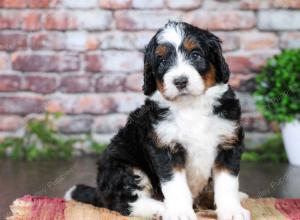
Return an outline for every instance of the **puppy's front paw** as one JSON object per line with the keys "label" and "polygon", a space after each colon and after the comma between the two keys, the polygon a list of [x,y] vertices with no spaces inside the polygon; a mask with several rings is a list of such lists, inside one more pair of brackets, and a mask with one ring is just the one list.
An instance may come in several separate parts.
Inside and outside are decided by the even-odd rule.
{"label": "puppy's front paw", "polygon": [[249,211],[240,206],[236,206],[238,207],[230,207],[217,209],[218,220],[249,220],[251,219],[251,215]]}
{"label": "puppy's front paw", "polygon": [[178,207],[177,209],[173,208],[167,208],[163,216],[163,220],[197,220],[197,217],[193,209],[191,208],[193,207],[189,208]]}

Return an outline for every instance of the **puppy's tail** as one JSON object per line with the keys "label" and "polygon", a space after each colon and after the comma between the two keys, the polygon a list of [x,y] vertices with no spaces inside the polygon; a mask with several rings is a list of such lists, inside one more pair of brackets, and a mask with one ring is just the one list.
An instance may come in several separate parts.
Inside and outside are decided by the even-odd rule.
{"label": "puppy's tail", "polygon": [[102,207],[103,205],[103,200],[98,193],[97,194],[96,188],[80,184],[72,187],[65,193],[64,198],[67,201],[71,200],[75,200],[80,202],[90,204],[95,206]]}

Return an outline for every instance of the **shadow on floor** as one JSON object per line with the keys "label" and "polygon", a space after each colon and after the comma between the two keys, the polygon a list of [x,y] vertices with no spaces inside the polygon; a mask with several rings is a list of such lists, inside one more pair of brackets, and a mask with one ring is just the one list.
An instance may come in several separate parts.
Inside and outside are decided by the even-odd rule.
{"label": "shadow on floor", "polygon": [[[0,219],[5,219],[9,211],[8,207],[14,199],[28,194],[33,195],[46,195],[52,197],[62,197],[66,190],[75,184],[80,183],[95,185],[96,171],[96,157],[84,157],[82,158],[76,158],[69,161],[43,161],[33,162],[15,161],[7,159],[0,159]],[[291,197],[293,198],[300,197],[300,168],[285,164],[242,164],[240,176],[240,190],[246,192],[253,197]]]}

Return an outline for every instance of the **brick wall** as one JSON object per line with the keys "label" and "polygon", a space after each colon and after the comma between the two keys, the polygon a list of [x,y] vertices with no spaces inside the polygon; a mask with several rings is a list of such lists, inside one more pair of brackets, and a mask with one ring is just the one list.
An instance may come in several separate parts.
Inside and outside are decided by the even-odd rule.
{"label": "brick wall", "polygon": [[68,0],[0,0],[0,135],[22,134],[22,127],[28,118],[37,116],[46,111],[61,111],[66,114],[58,123],[61,131],[67,134],[79,134],[92,131],[103,141],[125,122],[127,113],[142,103],[144,97],[141,92],[142,74],[142,49],[156,30],[164,24],[168,19],[183,20],[203,28],[207,28],[223,39],[225,55],[232,71],[231,83],[240,96],[244,115],[243,121],[247,131],[247,139],[252,140],[249,145],[257,142],[271,132],[270,127],[256,111],[250,93],[255,85],[253,79],[267,58],[279,52],[281,48],[300,47],[300,0],[294,0],[218,0]]}

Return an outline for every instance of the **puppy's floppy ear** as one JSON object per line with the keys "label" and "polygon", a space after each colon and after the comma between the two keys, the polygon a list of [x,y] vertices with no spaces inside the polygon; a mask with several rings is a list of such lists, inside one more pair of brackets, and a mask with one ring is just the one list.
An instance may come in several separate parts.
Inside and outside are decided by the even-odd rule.
{"label": "puppy's floppy ear", "polygon": [[230,71],[228,65],[225,60],[222,53],[221,40],[217,37],[215,35],[211,35],[213,36],[209,37],[208,44],[210,48],[211,59],[216,69],[216,81],[219,82],[227,83],[229,79],[230,73]]}
{"label": "puppy's floppy ear", "polygon": [[155,37],[153,37],[147,46],[146,46],[144,54],[144,83],[143,88],[144,94],[148,96],[153,94],[156,90],[157,88],[156,83],[153,72],[154,53],[155,41]]}

